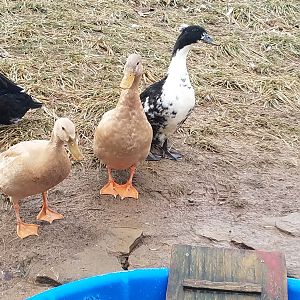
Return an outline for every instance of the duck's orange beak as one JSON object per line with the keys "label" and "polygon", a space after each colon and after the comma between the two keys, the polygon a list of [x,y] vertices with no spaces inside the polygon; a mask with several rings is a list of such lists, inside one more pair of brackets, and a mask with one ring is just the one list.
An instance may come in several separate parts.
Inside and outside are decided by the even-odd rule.
{"label": "duck's orange beak", "polygon": [[124,75],[124,76],[120,84],[120,87],[123,89],[127,89],[131,88],[132,84],[133,84],[135,76],[133,72],[126,72]]}
{"label": "duck's orange beak", "polygon": [[75,160],[82,160],[83,158],[83,156],[78,146],[78,141],[75,137],[75,139],[70,138],[68,142],[68,147]]}

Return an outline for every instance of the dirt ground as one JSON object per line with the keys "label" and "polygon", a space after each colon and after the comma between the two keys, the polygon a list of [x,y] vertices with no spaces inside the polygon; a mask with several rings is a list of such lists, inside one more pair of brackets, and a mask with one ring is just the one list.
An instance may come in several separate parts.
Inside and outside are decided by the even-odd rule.
{"label": "dirt ground", "polygon": [[[178,133],[174,138],[175,145],[186,155],[181,162],[166,161],[156,162],[145,162],[138,170],[134,181],[140,193],[140,200],[115,198],[108,196],[99,196],[99,189],[106,181],[106,169],[100,169],[96,162],[74,166],[72,173],[66,180],[48,193],[51,206],[64,214],[65,218],[50,225],[42,223],[39,229],[39,236],[21,240],[16,237],[14,212],[3,204],[1,208],[1,262],[2,278],[0,288],[1,299],[21,299],[47,288],[34,282],[37,275],[46,275],[63,282],[105,272],[123,270],[117,257],[107,251],[114,237],[107,235],[107,230],[114,227],[129,227],[138,228],[143,231],[143,237],[129,257],[129,269],[135,268],[168,266],[170,257],[170,249],[173,244],[182,243],[201,245],[250,248],[283,251],[286,256],[289,275],[300,276],[300,239],[280,231],[271,225],[270,217],[276,217],[299,211],[300,179],[298,154],[288,147],[280,148],[276,156],[255,151],[255,140],[245,140],[241,138],[228,140],[225,136],[221,142],[227,145],[221,153],[208,152],[182,143],[185,133]],[[23,201],[21,210],[23,219],[29,222],[34,221],[41,204],[40,195]],[[186,126],[204,115],[208,115],[211,107],[198,107]],[[126,174],[116,175],[119,180],[125,180]]]}
{"label": "dirt ground", "polygon": [[[299,63],[300,51],[299,18],[300,8],[298,1],[268,0],[251,1],[149,0],[96,0],[58,1],[17,0],[0,2],[0,71],[23,87],[44,104],[43,109],[29,112],[18,125],[0,128],[0,152],[21,140],[49,138],[56,116],[69,116],[76,124],[85,159],[81,164],[74,164],[70,176],[49,192],[49,205],[66,217],[52,224],[40,223],[39,236],[21,240],[17,237],[14,211],[7,202],[0,200],[0,299],[9,300],[22,299],[50,287],[36,281],[37,276],[45,275],[62,283],[92,275],[121,270],[129,264],[128,268],[169,266],[171,245],[178,243],[252,249],[278,250],[285,253],[289,276],[300,277],[300,237],[278,229],[274,224],[281,218],[300,211],[300,79]],[[182,161],[145,162],[137,170],[134,182],[140,194],[139,200],[114,198],[99,195],[99,190],[107,181],[106,170],[93,158],[92,149],[93,132],[103,113],[114,106],[119,96],[119,85],[125,60],[129,53],[138,52],[142,55],[145,74],[141,88],[164,76],[178,32],[177,27],[183,23],[203,25],[220,46],[196,45],[188,58],[189,74],[196,93],[197,106],[182,128],[172,138],[173,146],[185,155]],[[120,227],[142,230],[143,234],[138,240],[127,261],[114,248],[120,237],[111,234],[111,230]],[[26,222],[35,222],[41,206],[41,196],[37,195],[21,202],[21,217]],[[116,175],[121,182],[126,180],[126,171]]]}

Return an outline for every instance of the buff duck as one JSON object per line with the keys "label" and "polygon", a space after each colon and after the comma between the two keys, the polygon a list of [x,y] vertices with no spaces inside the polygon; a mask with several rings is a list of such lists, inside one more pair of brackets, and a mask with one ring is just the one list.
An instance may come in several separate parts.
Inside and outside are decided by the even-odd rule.
{"label": "buff duck", "polygon": [[36,109],[41,107],[42,103],[33,100],[33,98],[24,91],[24,89],[17,85],[5,76],[0,73],[0,124],[4,125],[8,125],[16,123],[20,121],[20,120],[26,113],[30,109]]}
{"label": "buff duck", "polygon": [[[115,196],[119,195],[123,199],[126,197],[138,198],[138,192],[132,184],[135,169],[138,163],[144,161],[149,153],[152,137],[152,129],[145,115],[139,96],[139,85],[143,71],[141,57],[136,54],[131,54],[128,58],[124,68],[124,76],[120,84],[121,90],[120,98],[115,108],[109,111],[104,114],[95,131],[93,148],[95,156],[101,160],[107,167],[108,173],[108,183],[100,190],[100,194],[106,194]],[[127,182],[122,185],[117,184],[114,180],[111,173],[112,169],[119,170],[130,169],[130,176]]]}
{"label": "buff duck", "polygon": [[196,25],[191,26],[183,26],[173,49],[172,56],[167,75],[161,80],[151,85],[142,92],[140,96],[147,118],[151,125],[153,130],[153,139],[151,147],[151,151],[147,160],[159,160],[162,158],[166,158],[174,160],[179,160],[183,156],[177,151],[169,149],[167,143],[169,136],[175,132],[178,127],[186,120],[192,111],[195,105],[195,93],[189,78],[186,62],[188,53],[192,46],[199,41],[212,44],[212,39],[208,34],[205,29]]}
{"label": "buff duck", "polygon": [[67,118],[60,118],[55,122],[51,138],[50,140],[34,140],[21,142],[11,147],[0,155],[0,191],[10,197],[15,211],[17,222],[17,233],[20,238],[24,238],[31,235],[37,235],[38,230],[38,226],[34,224],[26,224],[21,220],[19,212],[19,201],[26,197],[37,194],[42,193],[43,203],[42,208],[36,219],[47,221],[51,224],[54,220],[63,218],[63,216],[49,208],[47,202],[47,190],[55,186],[66,178],[70,172],[71,168],[71,163],[63,144],[67,144],[70,151],[76,160],[82,159],[82,155],[78,147],[74,124]]}

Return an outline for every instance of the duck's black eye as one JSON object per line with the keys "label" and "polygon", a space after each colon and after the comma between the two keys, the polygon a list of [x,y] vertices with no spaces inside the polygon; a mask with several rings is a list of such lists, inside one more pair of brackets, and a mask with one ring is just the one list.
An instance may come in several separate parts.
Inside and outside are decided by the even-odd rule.
{"label": "duck's black eye", "polygon": [[66,130],[65,129],[62,125],[62,130]]}
{"label": "duck's black eye", "polygon": [[137,62],[137,64],[138,66],[140,62]]}

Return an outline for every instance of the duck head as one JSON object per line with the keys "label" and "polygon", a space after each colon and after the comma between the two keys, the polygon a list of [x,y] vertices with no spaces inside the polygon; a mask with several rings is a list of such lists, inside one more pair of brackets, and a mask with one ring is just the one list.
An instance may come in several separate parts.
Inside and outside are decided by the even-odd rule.
{"label": "duck head", "polygon": [[143,69],[141,60],[141,56],[137,54],[131,54],[127,59],[124,69],[124,75],[122,80],[119,86],[123,89],[130,89],[136,77],[140,78],[143,72]]}
{"label": "duck head", "polygon": [[73,122],[67,118],[60,118],[55,122],[53,130],[53,135],[64,143],[66,143],[75,160],[79,160],[83,159],[83,156],[78,146],[78,141],[76,137],[75,126]]}
{"label": "duck head", "polygon": [[184,47],[189,46],[196,43],[201,41],[205,43],[213,44],[213,39],[211,38],[203,27],[196,25],[192,25],[190,26],[188,25],[184,25],[180,27],[181,32],[175,44],[172,55],[175,55],[177,51],[183,49]]}

